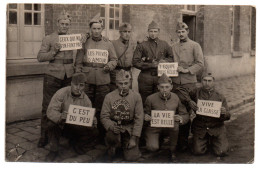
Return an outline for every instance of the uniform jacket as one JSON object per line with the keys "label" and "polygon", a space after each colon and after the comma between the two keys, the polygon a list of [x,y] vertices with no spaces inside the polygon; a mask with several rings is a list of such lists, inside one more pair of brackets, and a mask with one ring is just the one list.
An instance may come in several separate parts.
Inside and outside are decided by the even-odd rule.
{"label": "uniform jacket", "polygon": [[[86,77],[86,83],[90,84],[101,85],[109,84],[110,82],[110,72],[106,72],[104,71],[104,67],[105,65],[109,66],[110,71],[111,71],[116,67],[117,63],[117,58],[115,50],[112,43],[108,40],[106,40],[101,37],[101,38],[94,40],[93,39],[93,38],[88,39],[84,45],[83,44],[83,49],[81,49],[77,51],[76,60],[76,72],[81,72],[85,73]],[[87,54],[88,54],[88,50],[92,50],[91,49],[101,50],[107,52],[108,52],[108,62],[106,63],[94,63],[90,61],[89,60]]]}
{"label": "uniform jacket", "polygon": [[146,70],[153,69],[157,70],[157,68],[153,68],[152,66],[152,62],[155,61],[159,62],[159,61],[163,59],[169,62],[173,62],[173,55],[171,47],[170,47],[166,41],[161,40],[157,38],[154,40],[153,40],[149,38],[148,39],[147,41],[143,41],[142,43],[138,44],[134,52],[133,61],[133,66],[141,70]]}
{"label": "uniform jacket", "polygon": [[[73,61],[73,52],[72,50],[68,51],[59,51],[55,56],[51,53],[53,52],[55,43],[59,41],[58,36],[59,36],[57,31],[51,34],[46,36],[43,40],[42,43],[40,50],[38,53],[37,58],[39,62],[44,62],[48,61],[49,63],[45,72],[47,74],[57,78],[63,80],[66,73],[66,75],[69,79],[70,78],[74,72]],[[71,64],[62,64],[65,62],[69,63]]]}
{"label": "uniform jacket", "polygon": [[196,75],[199,71],[203,69],[204,63],[203,54],[200,45],[196,42],[193,41],[189,39],[185,42],[179,42],[173,45],[172,48],[173,53],[174,57],[174,62],[178,62],[178,65],[183,67],[184,68],[189,70],[191,72],[189,73],[179,73],[179,76],[177,77],[173,77],[172,79],[174,83],[180,84],[195,83],[197,82]]}
{"label": "uniform jacket", "polygon": [[122,126],[129,132],[130,136],[134,135],[135,136],[140,137],[142,129],[144,116],[142,100],[140,94],[130,89],[129,94],[125,97],[123,99],[123,97],[119,95],[119,90],[117,89],[107,94],[104,100],[100,116],[101,122],[106,130],[109,130],[110,126],[113,126],[118,124],[117,116],[119,111],[129,115],[126,119],[126,121],[130,121],[128,122],[130,123]]}
{"label": "uniform jacket", "polygon": [[[122,38],[119,38],[119,39],[112,41],[112,43],[115,49],[118,59],[117,67],[121,68],[122,67],[124,68],[128,68],[132,67],[133,53],[134,55],[135,46],[133,41],[132,43],[131,39],[128,43],[124,44]],[[115,76],[116,78],[116,70],[113,70],[111,73],[111,81],[114,82],[116,81]]]}
{"label": "uniform jacket", "polygon": [[203,136],[207,133],[208,133],[212,135],[218,135],[219,132],[223,131],[222,129],[224,126],[224,122],[225,120],[229,120],[231,115],[230,114],[228,110],[228,106],[225,97],[214,89],[212,91],[208,91],[202,88],[199,88],[192,91],[188,92],[183,89],[180,91],[181,95],[180,96],[185,102],[189,102],[191,100],[197,102],[198,99],[203,100],[219,101],[222,102],[222,107],[225,107],[227,111],[225,115],[221,115],[220,118],[209,117],[200,115],[197,114],[192,124],[192,132],[194,132],[198,133],[202,136]]}
{"label": "uniform jacket", "polygon": [[61,113],[65,112],[64,111],[68,112],[68,111],[70,104],[75,105],[77,105],[87,107],[92,107],[92,104],[90,100],[87,95],[83,92],[82,93],[80,97],[76,97],[72,96],[71,91],[71,86],[67,86],[69,87],[65,87],[57,91],[51,100],[47,110],[47,117],[52,121],[55,123],[58,123],[61,118]]}
{"label": "uniform jacket", "polygon": [[171,92],[171,94],[167,99],[167,100],[164,99],[160,92],[157,92],[147,97],[147,98],[144,105],[144,113],[150,115],[152,110],[172,110],[176,112],[174,113],[180,115],[183,119],[183,123],[181,124],[185,124],[187,123],[189,119],[189,115],[185,107],[181,102],[177,95],[176,94]]}

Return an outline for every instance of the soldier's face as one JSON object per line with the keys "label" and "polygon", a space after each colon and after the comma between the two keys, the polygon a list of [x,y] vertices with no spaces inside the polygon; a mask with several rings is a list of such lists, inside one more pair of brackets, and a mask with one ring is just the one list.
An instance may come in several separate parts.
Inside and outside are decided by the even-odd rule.
{"label": "soldier's face", "polygon": [[127,92],[128,92],[128,91],[130,88],[130,80],[120,80],[116,82],[116,84],[118,88],[119,92],[124,92],[122,93]]}
{"label": "soldier's face", "polygon": [[71,24],[70,20],[66,19],[61,19],[63,20],[59,20],[57,24],[58,30],[58,32],[62,34],[66,34],[67,33],[69,29]]}
{"label": "soldier's face", "polygon": [[102,26],[101,23],[93,23],[90,29],[91,29],[92,36],[98,38],[96,37],[100,37],[103,29],[102,30]]}
{"label": "soldier's face", "polygon": [[181,29],[176,31],[178,36],[180,40],[184,40],[188,38],[188,35],[189,31],[185,29]]}
{"label": "soldier's face", "polygon": [[204,89],[209,90],[213,89],[213,88],[215,84],[214,85],[214,81],[213,77],[208,76],[207,78],[207,76],[203,78],[202,81],[202,85]]}
{"label": "soldier's face", "polygon": [[85,83],[82,83],[74,84],[72,81],[71,86],[71,91],[74,95],[79,96],[83,93],[81,92],[84,92],[85,87]]}
{"label": "soldier's face", "polygon": [[155,39],[158,38],[160,32],[159,29],[149,29],[148,32],[148,34],[151,39]]}
{"label": "soldier's face", "polygon": [[169,95],[173,87],[172,84],[168,83],[162,83],[158,85],[158,89],[160,93],[164,96],[168,96],[168,93]]}
{"label": "soldier's face", "polygon": [[131,36],[131,31],[132,33],[131,29],[126,29],[122,31],[120,31],[120,36],[123,40],[127,40],[128,41],[129,40]]}

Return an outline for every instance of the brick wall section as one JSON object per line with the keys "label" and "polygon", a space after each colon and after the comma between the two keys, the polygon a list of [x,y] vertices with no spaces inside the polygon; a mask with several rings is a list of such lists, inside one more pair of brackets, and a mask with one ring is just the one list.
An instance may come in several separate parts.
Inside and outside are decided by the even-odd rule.
{"label": "brick wall section", "polygon": [[160,34],[160,38],[167,41],[169,43],[171,43],[171,40],[175,41],[177,40],[177,36],[175,33],[175,27],[177,22],[180,17],[180,13],[178,13],[180,6],[167,5],[131,5],[130,8],[130,22],[133,26],[133,33],[134,31],[133,37],[134,39],[142,41],[147,35],[147,31],[149,23],[153,20],[160,24],[161,30]]}
{"label": "brick wall section", "polygon": [[[61,4],[57,4],[53,5],[46,5],[45,8],[46,12],[45,15],[46,19],[45,24],[48,20],[49,23],[45,25],[45,33],[48,34],[52,33],[53,31],[57,29],[57,25],[56,24],[57,18],[59,15],[64,9],[71,15],[72,19],[70,31],[72,33],[85,33],[89,31],[89,21],[96,15],[100,12],[100,5],[88,4],[73,4],[69,5]],[[49,11],[52,14],[48,14]]]}
{"label": "brick wall section", "polygon": [[204,13],[204,54],[207,55],[217,55],[230,54],[231,50],[231,37],[230,25],[231,27],[230,18],[231,13],[230,10],[230,6],[217,6],[213,5],[215,6],[205,6]]}

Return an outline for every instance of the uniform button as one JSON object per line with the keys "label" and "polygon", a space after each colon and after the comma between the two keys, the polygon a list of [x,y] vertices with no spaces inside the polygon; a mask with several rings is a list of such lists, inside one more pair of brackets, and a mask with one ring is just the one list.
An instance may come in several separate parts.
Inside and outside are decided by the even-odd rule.
{"label": "uniform button", "polygon": [[208,126],[207,129],[208,130],[209,130]]}

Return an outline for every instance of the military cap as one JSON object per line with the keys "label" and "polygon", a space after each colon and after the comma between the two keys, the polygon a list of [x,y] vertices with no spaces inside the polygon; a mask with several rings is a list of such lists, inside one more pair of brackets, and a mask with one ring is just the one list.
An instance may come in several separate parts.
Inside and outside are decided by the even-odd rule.
{"label": "military cap", "polygon": [[148,30],[151,29],[160,29],[159,25],[154,21],[152,21],[148,26]]}
{"label": "military cap", "polygon": [[76,73],[72,75],[72,83],[75,84],[85,83],[86,81],[86,77],[84,73]]}
{"label": "military cap", "polygon": [[129,72],[130,71],[126,71],[122,69],[116,73],[116,80],[119,81],[127,80],[131,80],[131,76]]}
{"label": "military cap", "polygon": [[188,29],[188,27],[186,23],[182,22],[178,22],[176,27],[176,31],[179,30],[184,29]]}
{"label": "military cap", "polygon": [[127,23],[122,23],[119,27],[119,31],[132,30],[132,28],[131,24]]}
{"label": "military cap", "polygon": [[203,72],[201,79],[203,79],[205,77],[212,77],[214,81],[215,79],[215,78],[212,74],[211,72],[205,72],[204,74]]}
{"label": "military cap", "polygon": [[89,24],[90,26],[94,23],[100,23],[103,27],[103,22],[101,18],[100,20],[100,15],[99,14],[97,15],[91,19]]}
{"label": "military cap", "polygon": [[164,73],[162,75],[158,80],[158,84],[164,83],[168,83],[172,84],[172,80]]}
{"label": "military cap", "polygon": [[71,15],[68,13],[64,10],[63,10],[58,17],[57,21],[62,20],[67,20],[67,19],[71,21],[73,19],[69,16]]}

